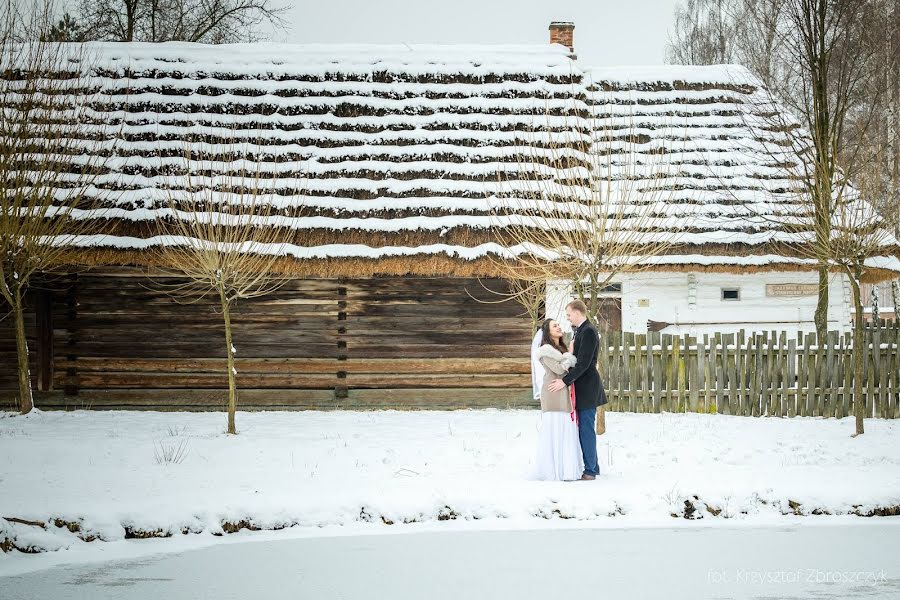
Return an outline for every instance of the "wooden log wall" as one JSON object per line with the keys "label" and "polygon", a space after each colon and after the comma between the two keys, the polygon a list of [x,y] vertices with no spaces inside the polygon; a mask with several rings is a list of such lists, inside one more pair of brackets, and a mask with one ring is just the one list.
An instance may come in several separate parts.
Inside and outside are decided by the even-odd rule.
{"label": "wooden log wall", "polygon": [[[49,281],[36,277],[26,294],[24,316],[26,337],[29,353],[29,369],[33,391],[51,390],[52,386],[53,366],[53,334],[54,312],[60,309],[54,302],[54,295],[65,286],[66,278],[62,277]],[[14,410],[18,408],[17,350],[15,335],[15,319],[6,300],[0,299],[0,410]]]}
{"label": "wooden log wall", "polygon": [[[15,322],[9,306],[4,300],[0,299],[0,410],[14,410],[18,407],[17,352],[15,333]],[[29,353],[29,365],[33,388],[37,387],[37,337],[35,313],[33,303],[29,296],[25,316],[26,339],[28,343]]]}
{"label": "wooden log wall", "polygon": [[[241,410],[268,409],[532,407],[528,353],[531,337],[530,322],[513,303],[489,303],[498,300],[476,279],[392,277],[358,280],[294,280],[270,296],[238,302],[233,319]],[[190,298],[193,303],[176,303],[162,287],[178,281],[149,280],[139,271],[86,272],[34,286],[28,298],[27,325],[36,405],[43,409],[104,408],[163,410],[222,410],[226,395],[224,332],[214,297]],[[701,337],[611,332],[604,334],[599,365],[613,410],[642,412],[693,411],[752,416],[847,416],[852,414],[853,378],[850,334],[829,333],[824,341],[811,334],[790,336],[783,332],[749,334],[742,332]],[[884,322],[866,327],[867,350],[863,383],[869,417],[900,418],[900,323]],[[16,397],[14,322],[10,316],[0,321],[0,403],[12,409]],[[490,289],[500,289],[501,281],[484,281]]]}
{"label": "wooden log wall", "polygon": [[[239,409],[392,408],[437,408],[531,406],[529,349],[532,325],[516,303],[501,303],[476,279],[392,277],[361,280],[293,280],[277,291],[262,298],[238,301],[233,313]],[[222,410],[226,396],[224,331],[215,296],[191,297],[176,303],[164,288],[178,280],[151,280],[137,270],[118,269],[81,273],[57,286],[51,298],[52,389],[35,393],[36,405],[44,409],[73,409]],[[492,290],[504,285],[499,281],[484,281]],[[14,347],[6,351],[14,359]]]}

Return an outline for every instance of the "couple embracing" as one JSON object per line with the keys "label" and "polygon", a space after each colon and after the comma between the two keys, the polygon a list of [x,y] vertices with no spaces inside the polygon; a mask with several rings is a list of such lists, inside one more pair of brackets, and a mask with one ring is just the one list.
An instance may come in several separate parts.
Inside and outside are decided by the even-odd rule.
{"label": "couple embracing", "polygon": [[586,316],[587,309],[583,302],[576,300],[566,306],[566,316],[573,329],[573,340],[568,349],[565,345],[562,329],[554,319],[546,319],[541,328],[539,345],[536,350],[536,358],[545,371],[540,391],[541,419],[535,477],[542,480],[594,480],[599,473],[595,424],[597,408],[608,402],[596,367],[599,347],[599,335]]}

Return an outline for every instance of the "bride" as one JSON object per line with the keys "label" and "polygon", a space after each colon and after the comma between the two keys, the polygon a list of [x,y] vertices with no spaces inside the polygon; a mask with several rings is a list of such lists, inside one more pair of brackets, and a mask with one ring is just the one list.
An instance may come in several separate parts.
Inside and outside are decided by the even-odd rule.
{"label": "bride", "polygon": [[542,480],[580,480],[584,469],[576,418],[570,398],[568,387],[556,392],[550,392],[547,387],[555,379],[559,378],[575,365],[576,360],[574,356],[567,352],[563,340],[563,333],[556,320],[548,319],[543,322],[541,344],[537,351],[537,358],[545,370],[540,396],[541,408],[541,421],[538,446],[535,478]]}

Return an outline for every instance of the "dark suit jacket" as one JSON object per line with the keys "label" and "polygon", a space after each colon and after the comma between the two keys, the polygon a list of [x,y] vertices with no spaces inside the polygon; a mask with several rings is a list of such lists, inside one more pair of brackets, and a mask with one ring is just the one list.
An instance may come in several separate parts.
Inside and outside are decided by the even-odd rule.
{"label": "dark suit jacket", "polygon": [[562,378],[564,383],[570,385],[575,382],[576,410],[585,410],[606,404],[607,400],[599,373],[596,368],[599,349],[599,336],[593,325],[587,320],[575,330],[573,353],[577,360],[576,365]]}

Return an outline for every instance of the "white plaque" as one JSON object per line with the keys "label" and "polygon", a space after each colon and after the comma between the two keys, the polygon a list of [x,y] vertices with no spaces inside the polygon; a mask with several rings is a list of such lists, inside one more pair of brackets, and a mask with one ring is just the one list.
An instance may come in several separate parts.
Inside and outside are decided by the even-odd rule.
{"label": "white plaque", "polygon": [[818,294],[819,284],[796,284],[786,283],[784,284],[766,284],[766,296],[773,297],[787,297],[814,296]]}

